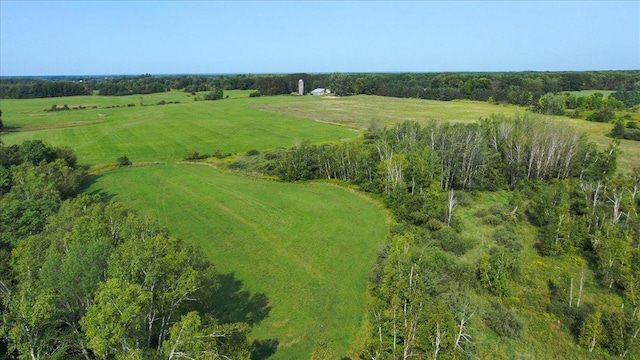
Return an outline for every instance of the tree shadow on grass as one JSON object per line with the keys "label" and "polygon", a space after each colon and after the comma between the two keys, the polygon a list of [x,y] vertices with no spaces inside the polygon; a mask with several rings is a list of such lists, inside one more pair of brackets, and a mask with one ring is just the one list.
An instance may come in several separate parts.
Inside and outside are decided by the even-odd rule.
{"label": "tree shadow on grass", "polygon": [[[196,306],[199,312],[211,315],[220,323],[245,323],[252,327],[257,325],[268,316],[272,308],[269,304],[267,295],[263,293],[251,293],[243,288],[243,282],[235,277],[234,273],[222,274],[212,272],[207,276],[199,297],[200,300]],[[257,360],[267,359],[276,352],[280,341],[276,339],[265,339],[263,340],[254,340],[251,347],[251,360]]]}
{"label": "tree shadow on grass", "polygon": [[98,179],[103,175],[99,174],[88,174],[82,179],[80,186],[82,192],[91,195],[98,195],[103,202],[107,203],[111,201],[117,194],[108,193],[100,189],[89,192],[89,188],[98,181]]}
{"label": "tree shadow on grass", "polygon": [[276,352],[277,349],[280,342],[276,339],[267,339],[265,340],[254,340],[252,344],[251,351],[251,360],[262,360],[267,359]]}
{"label": "tree shadow on grass", "polygon": [[251,294],[249,291],[243,290],[243,283],[235,277],[233,273],[227,274],[218,274],[215,279],[218,286],[216,290],[210,295],[209,299],[211,308],[210,313],[222,323],[229,323],[242,322],[254,326],[258,324],[269,315],[271,308],[268,303],[268,299],[265,293],[257,293]]}

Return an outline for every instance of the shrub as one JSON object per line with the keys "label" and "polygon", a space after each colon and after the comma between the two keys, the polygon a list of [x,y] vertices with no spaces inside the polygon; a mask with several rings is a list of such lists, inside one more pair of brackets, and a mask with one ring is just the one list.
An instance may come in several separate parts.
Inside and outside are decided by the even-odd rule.
{"label": "shrub", "polygon": [[213,88],[209,93],[205,95],[204,100],[216,100],[223,99],[224,97],[223,90],[220,88]]}
{"label": "shrub", "polygon": [[199,152],[195,151],[187,152],[184,158],[186,160],[198,160],[203,159],[209,157],[208,155],[204,154],[201,155]]}
{"label": "shrub", "polygon": [[279,153],[275,152],[266,152],[264,156],[266,160],[275,160],[280,158],[281,156]]}
{"label": "shrub", "polygon": [[248,156],[255,156],[260,154],[260,151],[253,149],[246,152],[247,157]]}
{"label": "shrub", "polygon": [[256,91],[251,92],[249,96],[252,97],[260,97],[261,95],[260,91],[256,90]]}
{"label": "shrub", "polygon": [[494,234],[494,238],[497,243],[502,246],[511,251],[516,252],[521,251],[523,247],[521,240],[516,233],[514,228],[511,226],[504,226],[497,229]]}
{"label": "shrub", "polygon": [[230,169],[237,170],[245,170],[249,168],[249,165],[245,162],[240,160],[236,160],[228,164],[228,168]]}
{"label": "shrub", "polygon": [[211,156],[220,159],[222,159],[226,157],[228,157],[232,155],[231,153],[221,153],[220,150],[216,150],[216,152]]}
{"label": "shrub", "polygon": [[627,140],[631,140],[640,141],[640,130],[636,129],[629,129],[631,130],[627,130],[623,136],[623,138]]}
{"label": "shrub", "polygon": [[457,233],[451,228],[445,227],[440,230],[433,233],[433,237],[436,241],[437,246],[441,248],[442,250],[453,253],[457,255],[462,255],[475,246],[475,242],[471,240],[464,238]]}
{"label": "shrub", "polygon": [[426,226],[429,230],[433,231],[437,231],[443,228],[445,225],[444,223],[432,218],[427,221]]}
{"label": "shrub", "polygon": [[601,122],[605,123],[609,122],[614,119],[615,114],[611,108],[605,108],[595,112],[587,117],[587,120],[597,122]]}
{"label": "shrub", "polygon": [[484,317],[484,320],[487,326],[500,336],[512,338],[520,338],[522,334],[522,330],[523,326],[514,311],[506,307],[497,301],[493,301],[490,308],[486,313]]}
{"label": "shrub", "polygon": [[117,165],[120,166],[131,166],[132,164],[132,163],[128,158],[127,156],[122,156],[117,159]]}
{"label": "shrub", "polygon": [[483,223],[487,225],[499,225],[502,221],[503,220],[499,217],[495,215],[489,215],[483,218]]}

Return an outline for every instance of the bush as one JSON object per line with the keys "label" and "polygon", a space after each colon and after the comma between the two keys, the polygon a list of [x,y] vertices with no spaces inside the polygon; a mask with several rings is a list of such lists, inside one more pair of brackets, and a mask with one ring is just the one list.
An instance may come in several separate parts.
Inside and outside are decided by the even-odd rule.
{"label": "bush", "polygon": [[188,152],[185,156],[184,160],[199,160],[208,158],[211,155],[205,154],[200,154],[200,153],[196,151],[191,151],[193,152]]}
{"label": "bush", "polygon": [[506,307],[497,301],[493,301],[490,309],[485,313],[484,320],[487,326],[500,336],[512,338],[520,338],[522,334],[522,324],[514,311]]}
{"label": "bush", "polygon": [[427,221],[426,226],[429,230],[433,231],[437,231],[443,228],[445,225],[444,223],[435,219],[432,218]]}
{"label": "bush", "polygon": [[252,97],[260,97],[261,95],[260,91],[256,90],[256,91],[251,92],[249,96]]}
{"label": "bush", "polygon": [[266,152],[264,156],[266,160],[275,160],[280,158],[281,156],[282,155],[276,152]]}
{"label": "bush", "polygon": [[209,93],[205,95],[204,100],[216,100],[223,99],[224,97],[223,90],[220,88],[213,88]]}
{"label": "bush", "polygon": [[518,252],[522,250],[523,245],[521,240],[516,233],[514,228],[511,226],[504,226],[497,229],[494,234],[494,238],[496,242],[500,245],[513,252]]}
{"label": "bush", "polygon": [[613,119],[615,115],[614,111],[610,108],[605,108],[595,112],[587,117],[587,120],[597,122],[601,122],[605,123],[609,122]]}
{"label": "bush", "polygon": [[503,220],[499,217],[494,215],[489,215],[483,218],[483,223],[486,225],[499,225],[502,221]]}
{"label": "bush", "polygon": [[120,166],[131,166],[132,164],[132,163],[128,158],[127,156],[122,156],[117,159],[117,165]]}
{"label": "bush", "polygon": [[255,156],[260,154],[260,151],[253,149],[251,150],[250,150],[246,152],[246,156]]}
{"label": "bush", "polygon": [[631,129],[629,130],[628,130],[624,133],[623,138],[627,140],[631,140],[640,141],[640,130],[636,129]]}
{"label": "bush", "polygon": [[438,247],[445,251],[453,253],[457,255],[462,255],[475,246],[475,242],[464,238],[457,233],[451,228],[445,227],[440,230],[433,233],[433,237]]}
{"label": "bush", "polygon": [[249,166],[246,162],[240,160],[236,160],[236,161],[230,163],[228,166],[229,169],[238,170],[246,170],[250,167]]}
{"label": "bush", "polygon": [[222,159],[226,157],[228,157],[232,155],[231,153],[221,153],[220,150],[216,150],[216,152],[211,156],[220,159]]}

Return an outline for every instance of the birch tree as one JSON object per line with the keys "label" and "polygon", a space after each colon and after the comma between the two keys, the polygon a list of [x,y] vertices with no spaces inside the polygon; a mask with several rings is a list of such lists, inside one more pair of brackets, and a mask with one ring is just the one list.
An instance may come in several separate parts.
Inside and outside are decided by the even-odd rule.
{"label": "birch tree", "polygon": [[89,340],[88,344],[95,354],[103,358],[115,354],[125,355],[132,350],[139,349],[141,345],[145,343],[143,329],[144,308],[149,296],[139,285],[126,283],[114,278],[108,280],[100,286],[93,305],[89,307],[86,314],[80,322]]}

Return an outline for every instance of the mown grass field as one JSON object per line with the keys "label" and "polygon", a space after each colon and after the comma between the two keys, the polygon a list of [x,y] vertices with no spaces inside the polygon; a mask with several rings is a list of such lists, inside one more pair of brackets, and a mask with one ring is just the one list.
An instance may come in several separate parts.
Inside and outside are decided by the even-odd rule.
{"label": "mown grass field", "polygon": [[176,236],[190,240],[200,245],[208,257],[225,273],[233,273],[253,293],[265,293],[272,308],[270,315],[253,331],[257,339],[277,339],[280,345],[274,359],[308,359],[316,341],[327,340],[342,354],[347,354],[363,330],[367,303],[366,294],[369,273],[387,231],[385,212],[376,204],[345,189],[325,184],[295,184],[243,178],[201,165],[164,165],[115,170],[97,176],[87,191],[110,194],[116,200],[130,205],[145,215],[153,215]]}
{"label": "mown grass field", "polygon": [[615,91],[609,90],[583,90],[581,91],[570,91],[566,92],[574,95],[578,97],[585,97],[590,96],[596,93],[602,93],[605,98]]}
{"label": "mown grass field", "polygon": [[[243,152],[252,149],[266,149],[292,145],[297,141],[309,140],[315,142],[356,137],[356,131],[289,116],[272,114],[253,109],[251,98],[231,98],[217,101],[194,101],[191,96],[181,92],[143,96],[143,102],[176,101],[184,97],[188,101],[177,104],[138,106],[138,96],[118,97],[91,96],[67,98],[16,100],[2,100],[1,106],[5,126],[23,131],[10,132],[2,136],[7,144],[18,143],[30,139],[44,139],[50,144],[56,146],[68,145],[75,150],[81,164],[88,165],[114,164],[118,157],[125,155],[134,163],[155,161],[170,162],[181,160],[188,151],[197,151],[203,154]],[[51,112],[43,111],[51,108],[51,103],[58,104],[99,106],[97,109],[71,110]],[[116,104],[125,105],[118,108],[105,108]],[[126,107],[132,102],[134,107]]]}

